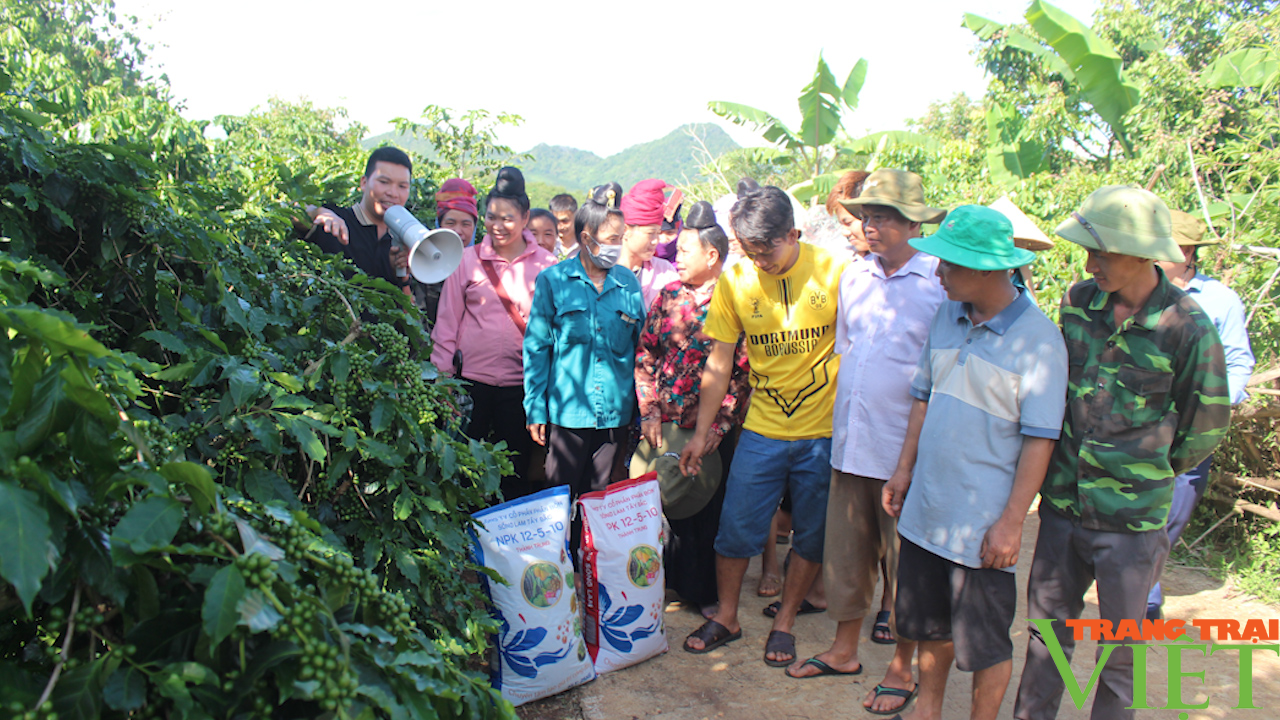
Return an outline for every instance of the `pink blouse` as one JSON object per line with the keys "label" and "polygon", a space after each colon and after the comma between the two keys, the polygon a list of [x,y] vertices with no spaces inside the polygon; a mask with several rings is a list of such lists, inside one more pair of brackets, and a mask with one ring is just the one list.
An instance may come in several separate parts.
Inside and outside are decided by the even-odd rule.
{"label": "pink blouse", "polygon": [[511,318],[490,281],[482,264],[490,263],[520,315],[527,320],[532,302],[536,277],[544,269],[556,264],[556,257],[537,243],[527,228],[523,234],[526,249],[512,261],[508,262],[494,251],[491,238],[487,234],[479,244],[465,248],[460,266],[446,279],[441,292],[437,320],[432,333],[433,347],[431,362],[442,371],[453,375],[455,350],[461,350],[464,378],[489,385],[504,387],[521,386],[523,382],[522,335]]}

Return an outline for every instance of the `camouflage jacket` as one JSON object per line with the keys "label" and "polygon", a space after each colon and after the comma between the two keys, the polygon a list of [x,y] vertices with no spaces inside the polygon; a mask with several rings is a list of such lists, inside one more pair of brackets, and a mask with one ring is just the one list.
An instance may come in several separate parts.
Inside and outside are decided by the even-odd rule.
{"label": "camouflage jacket", "polygon": [[1060,318],[1069,357],[1068,403],[1061,438],[1055,449],[1042,490],[1042,501],[1060,513],[1079,520],[1084,528],[1117,532],[1143,532],[1165,527],[1176,477],[1206,459],[1225,434],[1231,414],[1223,348],[1213,324],[1194,301],[1160,274],[1159,284],[1143,307],[1116,329],[1111,295],[1100,290],[1092,279],[1073,286],[1063,299]]}

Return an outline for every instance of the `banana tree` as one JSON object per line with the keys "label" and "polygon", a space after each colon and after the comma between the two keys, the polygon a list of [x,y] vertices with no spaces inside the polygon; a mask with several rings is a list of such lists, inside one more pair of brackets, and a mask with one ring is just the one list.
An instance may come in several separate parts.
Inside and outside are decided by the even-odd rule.
{"label": "banana tree", "polygon": [[843,128],[842,120],[843,110],[854,111],[858,105],[858,97],[866,76],[867,64],[865,59],[859,59],[844,82],[840,85],[820,53],[816,73],[797,99],[802,121],[798,131],[793,131],[773,114],[744,104],[712,100],[708,106],[711,111],[735,124],[761,131],[765,140],[799,154],[811,171],[812,178],[821,175],[824,160],[830,155],[829,147]]}
{"label": "banana tree", "polygon": [[[1110,130],[1112,136],[1127,155],[1133,155],[1133,147],[1126,128],[1125,117],[1140,101],[1140,89],[1125,77],[1121,58],[1113,46],[1066,12],[1042,0],[1033,0],[1025,16],[1035,37],[1016,26],[1002,24],[970,13],[964,16],[963,25],[984,40],[994,39],[1002,45],[1028,53],[1044,63],[1049,72],[1059,75],[1077,89]],[[1021,133],[1021,117],[1015,107],[993,103],[988,106],[988,131],[992,146],[987,159],[993,176],[1005,180],[1023,178],[1036,171],[1043,156],[1043,144]]]}

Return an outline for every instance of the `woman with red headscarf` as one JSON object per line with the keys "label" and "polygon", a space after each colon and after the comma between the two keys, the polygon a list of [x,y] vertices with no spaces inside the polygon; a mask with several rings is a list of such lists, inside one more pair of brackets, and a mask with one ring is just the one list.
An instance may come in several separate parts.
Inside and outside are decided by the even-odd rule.
{"label": "woman with red headscarf", "polygon": [[623,242],[623,249],[619,264],[631,270],[640,282],[646,310],[650,308],[661,291],[667,285],[680,279],[672,263],[655,256],[663,220],[666,200],[663,191],[667,186],[663,180],[649,179],[638,183],[622,198],[621,207],[626,226]]}

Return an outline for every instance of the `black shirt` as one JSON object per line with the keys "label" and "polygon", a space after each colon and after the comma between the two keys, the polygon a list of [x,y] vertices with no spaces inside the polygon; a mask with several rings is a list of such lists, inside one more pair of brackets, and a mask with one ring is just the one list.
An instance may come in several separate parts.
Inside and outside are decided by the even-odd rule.
{"label": "black shirt", "polygon": [[349,243],[344,246],[336,236],[326,232],[318,225],[312,227],[304,238],[320,247],[324,252],[344,255],[369,277],[381,277],[396,286],[405,285],[404,279],[397,277],[390,261],[389,254],[393,240],[389,232],[378,238],[376,224],[359,205],[351,207],[337,207],[327,204],[323,206],[342,219],[347,224]]}

